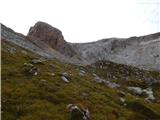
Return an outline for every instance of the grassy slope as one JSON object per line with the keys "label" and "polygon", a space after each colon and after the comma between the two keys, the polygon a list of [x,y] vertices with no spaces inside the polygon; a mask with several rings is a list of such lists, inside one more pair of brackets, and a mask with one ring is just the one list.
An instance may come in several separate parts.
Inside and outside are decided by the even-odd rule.
{"label": "grassy slope", "polygon": [[[83,77],[79,75],[79,67],[77,66],[61,63],[56,60],[45,61],[44,64],[36,64],[35,66],[39,68],[40,72],[37,76],[33,76],[24,72],[23,68],[25,63],[29,63],[34,58],[38,57],[27,51],[27,55],[20,53],[22,49],[7,43],[7,45],[3,40],[2,45],[2,119],[5,120],[63,120],[69,120],[69,113],[66,109],[67,104],[73,103],[85,107],[89,108],[91,115],[91,120],[136,120],[144,120],[148,119],[159,120],[160,118],[160,103],[151,103],[147,102],[141,97],[136,97],[125,91],[125,87],[129,84],[135,84],[134,79],[135,76],[128,75],[125,77],[129,77],[129,81],[126,83],[122,80],[123,72],[122,74],[118,68],[125,68],[115,64],[114,64],[102,69],[99,68],[83,67],[87,72]],[[117,75],[116,79],[114,80],[124,87],[120,88],[126,92],[125,98],[127,102],[127,106],[122,106],[119,100],[118,90],[109,88],[101,84],[95,83],[93,75],[93,71],[99,75],[103,78],[107,78],[107,73],[111,73],[111,75]],[[71,78],[69,83],[64,83],[61,79],[59,74],[63,72],[66,72],[70,74],[70,78]],[[160,85],[156,84],[154,89],[155,91],[155,95],[159,102],[160,98]],[[16,53],[12,54],[7,51],[6,47],[7,48],[14,47],[16,48]],[[142,72],[142,74],[152,75],[159,78],[160,73],[150,73]],[[51,76],[50,73],[55,73],[55,76]],[[117,68],[115,71],[115,67]],[[45,82],[42,80],[46,80]]]}

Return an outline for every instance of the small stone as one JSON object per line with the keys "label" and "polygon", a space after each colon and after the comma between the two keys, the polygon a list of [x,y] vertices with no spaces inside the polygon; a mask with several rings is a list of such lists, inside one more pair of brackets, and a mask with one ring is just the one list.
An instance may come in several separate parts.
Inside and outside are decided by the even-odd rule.
{"label": "small stone", "polygon": [[42,60],[38,59],[33,59],[31,62],[34,64],[42,64],[44,62]]}
{"label": "small stone", "polygon": [[80,76],[84,76],[86,72],[84,70],[80,70],[79,74]]}
{"label": "small stone", "polygon": [[54,76],[55,76],[55,73],[52,73],[49,75]]}
{"label": "small stone", "polygon": [[95,77],[97,77],[97,75],[95,73],[91,74]]}
{"label": "small stone", "polygon": [[38,72],[35,72],[34,74],[35,76],[38,75]]}
{"label": "small stone", "polygon": [[69,83],[69,81],[65,76],[61,76],[61,78],[64,82]]}
{"label": "small stone", "polygon": [[126,100],[124,98],[120,97],[120,100],[123,104]]}
{"label": "small stone", "polygon": [[84,74],[83,73],[79,73],[80,76],[84,76]]}
{"label": "small stone", "polygon": [[84,70],[80,70],[80,74],[81,73],[85,74],[86,72]]}
{"label": "small stone", "polygon": [[23,50],[20,52],[25,55],[27,55],[27,51]]}
{"label": "small stone", "polygon": [[33,67],[33,64],[29,63],[24,63],[24,66],[28,66]]}

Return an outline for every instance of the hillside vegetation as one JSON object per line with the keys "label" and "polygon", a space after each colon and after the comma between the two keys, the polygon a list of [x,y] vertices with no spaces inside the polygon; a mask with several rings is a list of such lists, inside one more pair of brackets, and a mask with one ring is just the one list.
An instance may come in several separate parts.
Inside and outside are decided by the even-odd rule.
{"label": "hillside vegetation", "polygon": [[[152,71],[148,71],[140,70],[136,68],[124,65],[117,64],[107,61],[99,61],[93,65],[87,66],[78,66],[60,62],[57,59],[47,60],[28,51],[9,43],[2,40],[2,86],[2,119],[5,120],[69,120],[73,119],[71,114],[67,107],[68,104],[73,104],[85,109],[88,108],[90,115],[90,120],[160,120],[160,72]],[[143,89],[152,88],[155,100],[147,100],[145,94],[140,95],[134,94],[130,91],[128,89],[129,86],[142,88]],[[67,78],[68,82],[62,81],[62,74],[66,73],[68,76]],[[107,85],[104,83],[107,83],[102,80],[110,81]],[[74,120],[79,120],[77,116]],[[41,60],[38,62],[33,62],[37,60]],[[97,79],[103,81],[96,81]]]}

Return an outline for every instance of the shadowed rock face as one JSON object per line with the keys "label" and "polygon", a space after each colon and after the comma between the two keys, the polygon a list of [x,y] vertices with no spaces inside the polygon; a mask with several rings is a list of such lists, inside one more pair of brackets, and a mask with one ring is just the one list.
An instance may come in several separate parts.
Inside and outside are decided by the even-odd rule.
{"label": "shadowed rock face", "polygon": [[43,42],[52,48],[70,57],[72,57],[74,54],[74,52],[69,44],[65,41],[61,31],[56,28],[55,28],[48,24],[43,22],[38,22],[32,27],[31,27],[27,35],[27,37],[29,40],[33,40],[34,42],[34,39],[37,39]]}

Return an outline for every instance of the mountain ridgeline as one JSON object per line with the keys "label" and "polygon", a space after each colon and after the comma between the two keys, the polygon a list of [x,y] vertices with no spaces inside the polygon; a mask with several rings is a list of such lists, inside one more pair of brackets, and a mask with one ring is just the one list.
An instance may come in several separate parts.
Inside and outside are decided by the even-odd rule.
{"label": "mountain ridgeline", "polygon": [[154,70],[160,70],[160,33],[157,33],[144,36],[137,37],[123,38],[111,38],[100,40],[96,42],[84,43],[68,43],[64,38],[61,31],[44,22],[38,22],[32,27],[31,27],[27,35],[27,36],[22,35],[17,33],[10,29],[2,25],[2,39],[12,42],[26,48],[39,54],[44,57],[52,58],[56,58],[61,60],[67,62],[75,64],[86,65],[92,64],[98,61],[103,60],[108,60],[117,63],[129,65],[138,67],[143,69]]}

